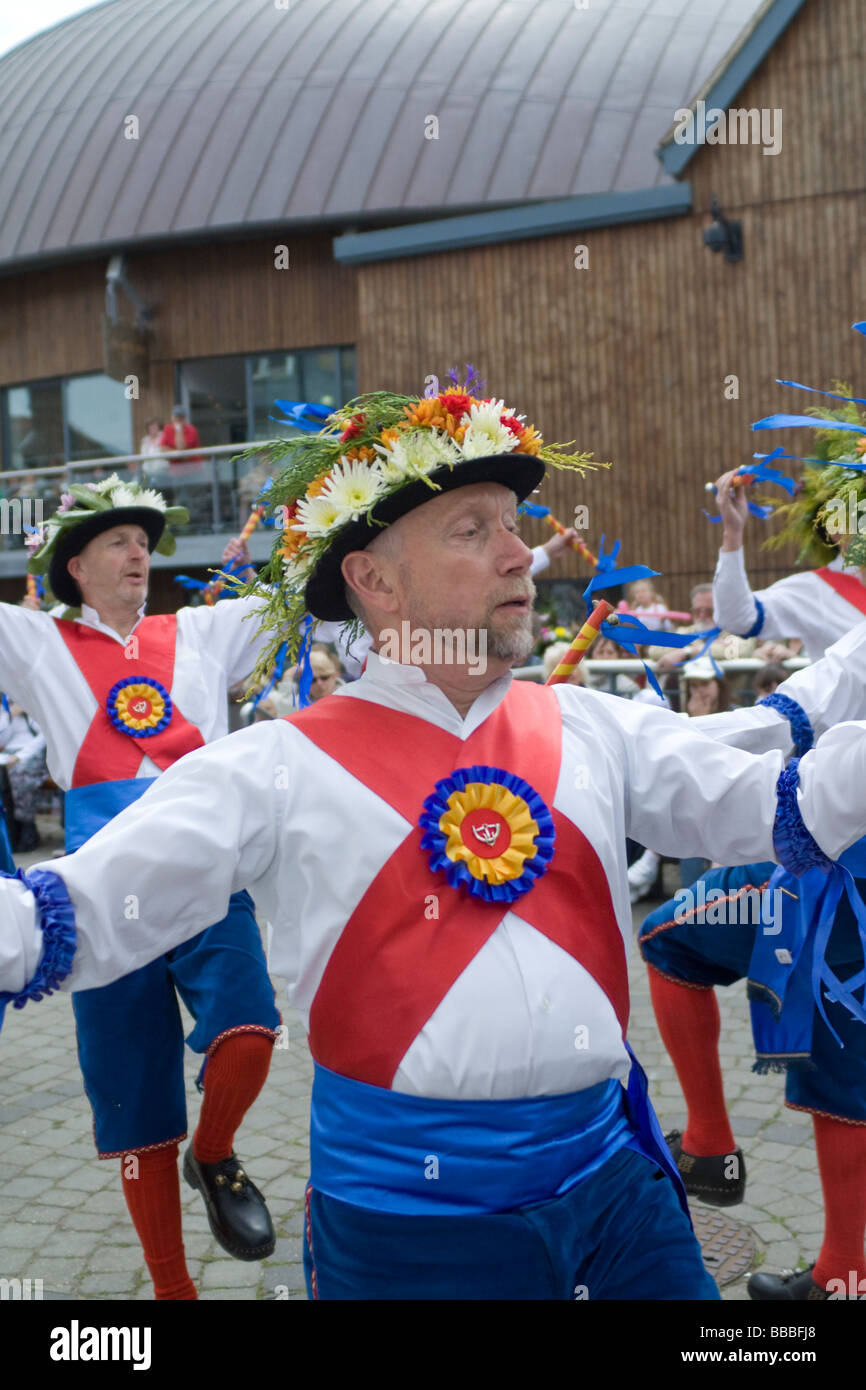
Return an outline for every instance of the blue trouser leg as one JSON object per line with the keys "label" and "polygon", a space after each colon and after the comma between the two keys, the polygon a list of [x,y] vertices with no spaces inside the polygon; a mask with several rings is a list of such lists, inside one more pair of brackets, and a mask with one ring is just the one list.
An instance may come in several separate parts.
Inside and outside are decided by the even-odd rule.
{"label": "blue trouser leg", "polygon": [[246,892],[233,895],[226,919],[149,964],[106,987],[73,993],[80,1066],[93,1112],[96,1147],[102,1157],[155,1147],[185,1137],[187,1126],[183,1064],[184,1039],[176,989],[197,1022],[188,1040],[193,1051],[206,1052],[227,1033],[237,1030],[273,1032],[280,1024],[250,897]]}

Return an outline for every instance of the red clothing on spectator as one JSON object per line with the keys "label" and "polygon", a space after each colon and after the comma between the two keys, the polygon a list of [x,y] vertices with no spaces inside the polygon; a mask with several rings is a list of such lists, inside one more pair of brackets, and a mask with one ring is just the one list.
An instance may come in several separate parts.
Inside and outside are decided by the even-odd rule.
{"label": "red clothing on spectator", "polygon": [[[196,427],[188,423],[178,426],[173,423],[168,423],[163,429],[159,442],[161,448],[170,450],[196,448],[200,443],[199,434]],[[199,466],[203,461],[202,456],[192,456],[186,459],[168,460],[172,469],[184,469],[192,465]],[[182,442],[179,442],[177,430],[182,431]]]}

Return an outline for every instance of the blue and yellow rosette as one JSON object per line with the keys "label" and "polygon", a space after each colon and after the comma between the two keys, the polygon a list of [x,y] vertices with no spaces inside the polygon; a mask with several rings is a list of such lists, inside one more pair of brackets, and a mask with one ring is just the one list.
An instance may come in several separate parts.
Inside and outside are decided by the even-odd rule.
{"label": "blue and yellow rosette", "polygon": [[424,831],[420,848],[429,851],[432,872],[444,871],[452,889],[462,885],[469,893],[486,901],[510,903],[524,895],[547,869],[553,854],[555,831],[551,814],[539,794],[524,780],[501,769],[486,765],[459,769],[437,782],[433,793],[426,798],[418,826]]}
{"label": "blue and yellow rosette", "polygon": [[114,727],[123,734],[136,738],[149,738],[161,732],[171,720],[173,709],[169,693],[161,683],[148,677],[130,677],[116,683],[109,692],[106,701],[106,712]]}

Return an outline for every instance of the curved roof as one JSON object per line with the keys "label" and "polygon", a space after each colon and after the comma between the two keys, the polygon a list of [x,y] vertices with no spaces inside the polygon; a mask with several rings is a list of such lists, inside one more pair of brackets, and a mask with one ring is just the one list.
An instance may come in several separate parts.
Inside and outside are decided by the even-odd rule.
{"label": "curved roof", "polygon": [[[0,266],[52,260],[184,235],[224,234],[327,219],[344,226],[584,194],[645,188],[671,181],[653,154],[679,106],[686,106],[767,0],[586,0],[485,0],[283,0],[137,0],[109,0],[31,39],[0,60]],[[425,123],[438,119],[438,139],[425,139]],[[139,138],[126,138],[132,129],[127,117],[137,117]]]}

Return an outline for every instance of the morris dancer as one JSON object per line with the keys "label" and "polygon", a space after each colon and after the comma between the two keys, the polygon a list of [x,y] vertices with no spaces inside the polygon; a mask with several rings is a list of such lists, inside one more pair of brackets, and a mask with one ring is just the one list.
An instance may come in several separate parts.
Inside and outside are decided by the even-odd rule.
{"label": "morris dancer", "polygon": [[[624,847],[627,834],[669,853],[743,860],[756,844],[800,867],[842,850],[866,830],[866,725],[837,727],[800,763],[800,799],[780,776],[791,733],[779,712],[765,709],[715,719],[718,738],[777,749],[756,757],[713,741],[670,713],[562,684],[548,688],[513,681],[509,669],[532,648],[530,551],[519,538],[516,508],[552,466],[584,468],[586,455],[564,456],[500,403],[453,391],[431,401],[375,393],[352,404],[364,420],[347,450],[341,411],[315,436],[280,443],[290,462],[274,488],[293,518],[266,571],[272,651],[286,639],[295,662],[306,612],[325,621],[364,622],[379,648],[393,630],[475,629],[487,637],[487,667],[386,663],[373,650],[361,679],[288,719],[264,722],[187,756],[75,854],[0,883],[0,982],[23,1003],[52,987],[93,988],[200,930],[247,883],[271,921],[272,969],[287,976],[316,1060],[304,1247],[309,1293],[318,1298],[717,1299],[690,1225],[679,1179],[647,1098],[645,1077],[624,1041],[628,1010],[626,951],[632,933]],[[122,904],[132,892],[141,906],[136,920],[123,920]],[[863,671],[839,689],[863,701]]]}
{"label": "morris dancer", "polygon": [[[172,553],[175,542],[165,523],[186,519],[184,508],[167,508],[161,495],[113,476],[94,486],[73,486],[45,528],[45,540],[29,562],[34,571],[49,574],[54,596],[81,613],[73,620],[0,604],[0,682],[14,690],[46,731],[50,774],[66,790],[66,850],[72,851],[148,788],[156,777],[183,754],[227,733],[227,688],[250,673],[259,653],[250,599],[144,617],[151,552]],[[99,1158],[120,1158],[123,1191],[159,1300],[197,1298],[183,1255],[177,1147],[187,1132],[179,994],[197,1022],[188,1045],[206,1056],[201,1120],[184,1160],[184,1175],[204,1196],[212,1231],[222,1246],[239,1259],[264,1259],[275,1247],[268,1209],[233,1153],[233,1134],[266,1081],[278,1019],[250,897],[239,884],[231,900],[172,951],[128,960],[124,977],[103,988],[84,989],[73,996],[79,1059],[94,1118],[94,1136]],[[190,873],[178,881],[171,916],[186,920],[201,886]],[[224,814],[215,802],[208,818]],[[139,910],[130,898],[126,915]]]}
{"label": "morris dancer", "polygon": [[[648,916],[639,931],[640,950],[648,965],[652,1001],[661,1036],[673,1062],[688,1107],[687,1127],[668,1136],[688,1192],[715,1206],[735,1205],[743,1200],[747,1173],[727,1113],[719,1054],[720,1018],[714,987],[748,978],[759,1070],[786,1070],[786,1106],[811,1112],[825,1209],[824,1239],[816,1261],[805,1270],[780,1274],[762,1271],[751,1276],[747,1290],[755,1300],[821,1300],[853,1282],[866,1292],[866,1029],[846,1005],[820,985],[814,1002],[808,980],[798,1008],[796,979],[809,975],[809,921],[792,919],[793,904],[785,897],[784,930],[766,934],[744,907],[757,890],[768,889],[775,865],[764,861],[744,867],[711,869],[691,903],[669,901]],[[840,553],[828,566],[788,577],[752,595],[742,562],[742,537],[748,509],[743,488],[732,485],[733,473],[724,474],[716,484],[724,531],[715,582],[716,622],[743,636],[801,637],[813,661],[833,642],[841,658],[859,643],[866,607],[863,569],[842,568],[854,538],[829,529],[830,505],[840,484],[866,498],[864,474],[807,470],[797,499],[787,510],[785,538],[799,541],[802,555],[825,562],[836,548]],[[863,966],[863,945],[856,918],[856,899],[841,896],[823,959],[841,981],[855,980]],[[859,846],[847,858],[862,899],[866,872],[866,854]],[[716,918],[703,906],[709,893],[725,904],[725,927],[712,929]],[[792,1000],[774,1027],[764,1001],[781,997]],[[799,753],[811,745],[808,721],[796,720]],[[787,683],[762,703],[783,708]],[[774,885],[773,892],[797,893],[797,884]]]}

